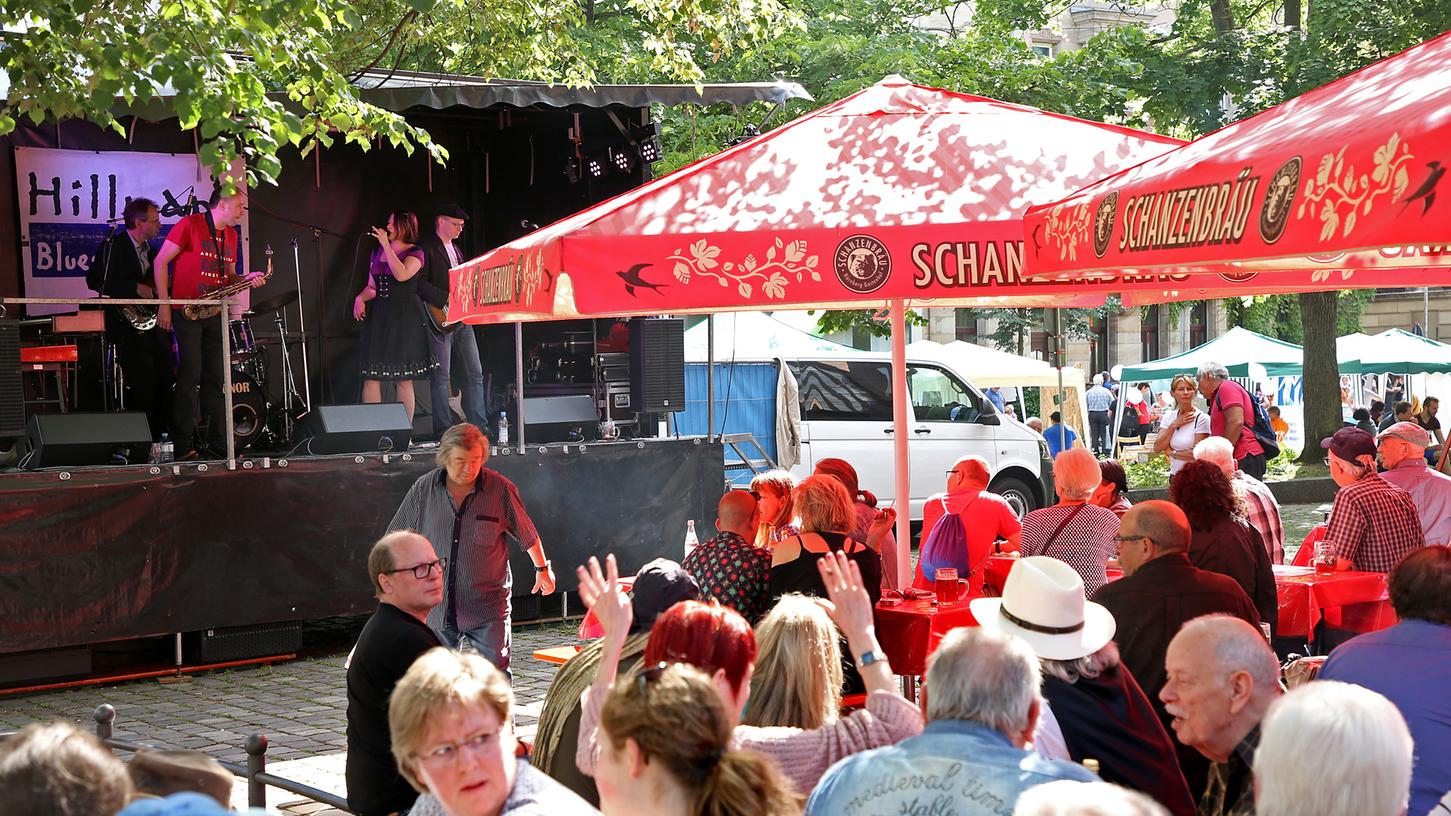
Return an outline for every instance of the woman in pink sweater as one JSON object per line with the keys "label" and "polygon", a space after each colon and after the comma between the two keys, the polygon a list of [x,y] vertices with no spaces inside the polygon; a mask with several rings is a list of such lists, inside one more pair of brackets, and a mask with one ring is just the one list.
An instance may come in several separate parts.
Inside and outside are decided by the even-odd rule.
{"label": "woman in pink sweater", "polygon": [[[784,727],[735,726],[732,747],[753,749],[775,759],[800,796],[809,793],[826,770],[838,760],[863,750],[893,744],[922,732],[923,722],[919,709],[895,691],[893,676],[874,634],[872,606],[857,566],[841,554],[831,554],[817,562],[831,601],[820,601],[847,638],[848,645],[859,666],[868,694],[866,707],[821,728],[812,730]],[[653,629],[642,666],[662,662],[688,662],[707,672],[735,722],[746,707],[756,651],[753,632],[729,608],[710,615],[689,614],[684,601],[662,616]],[[618,583],[618,570],[613,556],[608,556],[603,572],[596,558],[578,570],[581,597],[595,613],[605,631],[602,661],[594,685],[583,693],[576,762],[581,772],[593,776],[598,756],[597,729],[603,704],[616,678],[618,660],[631,620],[630,600]],[[683,615],[694,623],[688,638],[668,637],[669,619]],[[711,654],[700,654],[699,644],[711,644]],[[670,642],[669,646],[657,643],[657,633]]]}

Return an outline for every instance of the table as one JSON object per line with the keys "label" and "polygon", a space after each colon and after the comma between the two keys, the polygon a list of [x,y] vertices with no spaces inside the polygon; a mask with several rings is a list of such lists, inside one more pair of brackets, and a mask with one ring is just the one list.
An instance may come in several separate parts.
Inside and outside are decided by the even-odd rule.
{"label": "table", "polygon": [[967,597],[949,606],[938,606],[935,596],[924,598],[908,599],[897,605],[877,604],[875,617],[877,636],[894,674],[911,677],[925,674],[927,659],[947,632],[960,626],[976,626],[977,622],[971,612]]}
{"label": "table", "polygon": [[545,662],[561,665],[565,663],[580,651],[580,647],[570,644],[540,649],[532,653],[532,658]]}
{"label": "table", "polygon": [[1388,600],[1387,577],[1385,573],[1352,571],[1347,570],[1329,574],[1314,573],[1276,576],[1279,613],[1278,636],[1312,638],[1316,624],[1323,618],[1327,624],[1336,628],[1360,633],[1381,630],[1397,623],[1397,618]]}

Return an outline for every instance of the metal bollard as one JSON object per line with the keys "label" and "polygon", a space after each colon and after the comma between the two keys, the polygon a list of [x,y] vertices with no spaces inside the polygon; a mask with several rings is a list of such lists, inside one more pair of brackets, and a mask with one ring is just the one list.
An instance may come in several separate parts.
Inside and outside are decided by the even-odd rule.
{"label": "metal bollard", "polygon": [[116,715],[114,707],[109,704],[102,704],[93,711],[93,718],[96,724],[96,737],[103,742],[112,738],[113,734],[113,726]]}
{"label": "metal bollard", "polygon": [[249,807],[256,808],[266,808],[266,785],[256,777],[266,771],[266,753],[268,746],[268,739],[264,734],[255,733],[246,738],[245,749],[247,754],[248,802]]}

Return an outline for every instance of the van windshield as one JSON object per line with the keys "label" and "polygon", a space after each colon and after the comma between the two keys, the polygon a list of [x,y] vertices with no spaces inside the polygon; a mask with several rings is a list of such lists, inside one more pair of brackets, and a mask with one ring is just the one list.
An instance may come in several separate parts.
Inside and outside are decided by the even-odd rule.
{"label": "van windshield", "polygon": [[942,369],[925,366],[908,368],[908,388],[917,421],[942,421],[973,422],[980,416],[979,398],[957,379]]}

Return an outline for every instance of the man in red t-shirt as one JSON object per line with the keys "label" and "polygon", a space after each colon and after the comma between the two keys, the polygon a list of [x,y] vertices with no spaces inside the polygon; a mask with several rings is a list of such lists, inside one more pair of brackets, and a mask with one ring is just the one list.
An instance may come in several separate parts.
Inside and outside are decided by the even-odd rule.
{"label": "man in red t-shirt", "polygon": [[[223,344],[227,342],[226,331],[216,317],[194,321],[185,317],[182,309],[161,305],[158,312],[158,325],[164,330],[174,329],[180,356],[174,393],[171,429],[179,458],[197,458],[204,453],[216,457],[226,449],[222,357]],[[245,189],[224,197],[218,183],[205,212],[184,217],[172,227],[154,262],[158,298],[195,299],[210,290],[244,279],[235,274],[240,239],[234,228],[245,215],[247,201]],[[194,437],[197,424],[198,387],[203,414],[209,422],[208,440],[201,447]],[[263,282],[260,273],[244,276],[256,286]]]}
{"label": "man in red t-shirt", "polygon": [[[958,460],[947,474],[947,492],[934,495],[925,502],[921,540],[925,542],[938,521],[948,513],[962,514],[970,564],[967,569],[959,569],[959,577],[968,580],[971,595],[982,595],[986,560],[993,552],[996,540],[1001,537],[1006,540],[1010,551],[1020,548],[1022,525],[1011,505],[1002,497],[989,492],[990,470],[986,460],[977,456],[965,456]],[[914,587],[932,590],[935,576],[923,576],[920,563],[914,577]]]}
{"label": "man in red t-shirt", "polygon": [[1254,435],[1255,407],[1254,397],[1244,388],[1229,378],[1227,367],[1215,362],[1205,362],[1199,366],[1197,374],[1198,388],[1208,403],[1211,435],[1225,437],[1234,447],[1234,456],[1240,470],[1257,479],[1263,480],[1267,467],[1264,449]]}

